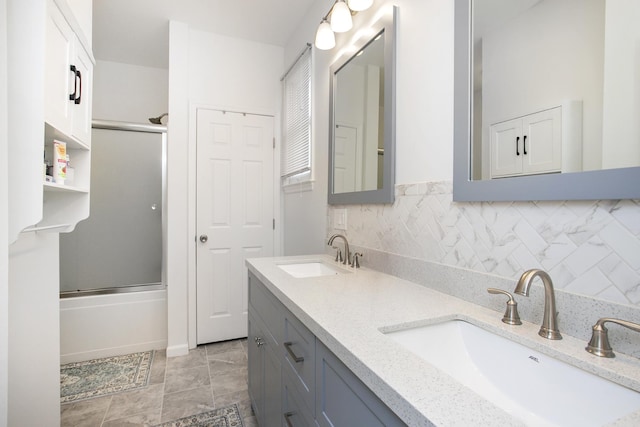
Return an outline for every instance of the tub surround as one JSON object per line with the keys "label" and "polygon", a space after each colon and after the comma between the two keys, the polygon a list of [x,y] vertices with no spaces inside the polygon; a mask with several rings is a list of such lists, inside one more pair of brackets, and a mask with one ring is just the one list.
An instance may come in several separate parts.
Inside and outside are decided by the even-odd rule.
{"label": "tub surround", "polygon": [[[565,338],[557,342],[538,337],[540,315],[544,296],[533,289],[526,303],[519,297],[523,326],[510,326],[501,322],[504,306],[504,300],[487,294],[486,302],[491,308],[484,307],[407,280],[363,267],[346,274],[300,279],[296,279],[277,267],[277,263],[321,259],[327,262],[334,262],[330,255],[250,259],[246,265],[286,307],[351,370],[399,416],[409,425],[479,425],[496,426],[519,425],[523,423],[397,344],[383,333],[457,318],[465,320],[545,354],[640,392],[640,360],[621,354],[620,344],[612,344],[619,357],[612,359],[598,358],[584,351],[586,339],[573,337],[563,320],[559,327]],[[443,288],[445,282],[450,283],[454,294],[463,288],[476,289],[480,297],[479,287],[498,287],[512,291],[516,282],[499,279],[485,275],[485,282],[478,283],[477,273],[441,266],[431,266],[432,277],[409,259],[402,264],[388,263],[399,268],[408,267],[408,274],[423,277],[422,281]],[[614,425],[636,425],[640,420],[640,410],[618,421]],[[383,260],[383,254],[367,252],[362,260],[377,266],[376,260]],[[472,280],[479,286],[456,286],[455,283],[467,285]],[[564,299],[558,298],[559,308],[563,310]],[[611,318],[625,313],[606,313]],[[533,313],[535,323],[530,322]]]}

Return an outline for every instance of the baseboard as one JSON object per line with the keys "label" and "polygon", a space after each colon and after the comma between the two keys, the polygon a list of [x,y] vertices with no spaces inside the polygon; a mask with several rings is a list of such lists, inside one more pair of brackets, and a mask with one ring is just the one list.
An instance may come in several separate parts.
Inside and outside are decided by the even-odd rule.
{"label": "baseboard", "polygon": [[144,351],[153,350],[160,350],[165,349],[167,344],[166,340],[162,340],[158,341],[155,341],[109,348],[98,349],[89,351],[65,354],[61,354],[59,363],[64,364],[77,362],[95,359],[127,354]]}
{"label": "baseboard", "polygon": [[187,343],[184,343],[186,344],[171,346],[166,348],[166,353],[167,357],[174,357],[188,355],[189,351],[189,347]]}

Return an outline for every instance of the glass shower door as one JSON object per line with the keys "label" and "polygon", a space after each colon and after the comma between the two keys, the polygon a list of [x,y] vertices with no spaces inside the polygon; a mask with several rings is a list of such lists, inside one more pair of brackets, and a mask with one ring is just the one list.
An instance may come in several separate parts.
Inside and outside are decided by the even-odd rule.
{"label": "glass shower door", "polygon": [[119,292],[162,284],[162,275],[163,134],[104,129],[93,129],[92,140],[90,215],[88,219],[79,223],[73,232],[60,235],[60,277],[61,295],[91,292],[99,290],[106,292]]}

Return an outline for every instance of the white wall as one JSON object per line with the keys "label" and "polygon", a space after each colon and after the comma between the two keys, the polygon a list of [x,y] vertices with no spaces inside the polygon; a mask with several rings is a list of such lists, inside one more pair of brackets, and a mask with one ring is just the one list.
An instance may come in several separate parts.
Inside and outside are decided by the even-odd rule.
{"label": "white wall", "polygon": [[94,73],[93,118],[107,120],[123,121],[149,124],[148,118],[159,116],[168,111],[168,70],[107,61],[97,60]]}
{"label": "white wall", "polygon": [[0,427],[7,427],[8,379],[8,255],[8,204],[7,145],[8,141],[7,134],[7,109],[8,105],[7,98],[7,25],[6,19],[7,15],[7,5],[6,0],[0,0]]}
{"label": "white wall", "polygon": [[[277,46],[237,39],[191,29],[184,23],[170,22],[169,86],[169,109],[170,113],[168,167],[168,265],[167,272],[168,294],[168,318],[169,328],[167,352],[169,356],[182,354],[188,350],[189,343],[195,345],[195,237],[195,109],[205,107],[261,114],[274,115],[275,125],[279,123],[280,76],[283,72],[283,49]],[[276,131],[276,141],[280,137]]]}
{"label": "white wall", "polygon": [[[329,78],[330,54],[318,50],[314,47],[312,51],[311,136],[312,147],[311,158],[311,175],[314,182],[312,191],[293,192],[282,195],[283,255],[318,253],[324,252],[327,205],[327,183],[329,123]],[[333,3],[324,0],[314,2],[310,9],[285,47],[285,70],[291,65],[307,43],[313,43],[317,26]]]}
{"label": "white wall", "polygon": [[186,24],[170,22],[169,87],[169,114],[171,118],[171,125],[168,129],[167,170],[167,266],[166,264],[168,333],[167,340],[167,356],[187,355],[189,347],[188,337],[189,331],[188,303],[189,257],[189,227],[188,190],[190,181],[188,176],[189,134],[188,68],[189,60],[188,44],[189,40],[189,30]]}
{"label": "white wall", "polygon": [[[0,340],[4,341],[4,334],[6,330],[6,357],[0,349],[0,358],[9,364],[5,374],[0,374],[0,395],[6,396],[6,405],[0,403],[6,411],[2,412],[3,422],[10,426],[58,424],[60,415],[59,402],[59,366],[57,234],[20,235],[17,242],[8,248],[6,221],[1,220],[3,229],[0,239],[4,247],[0,252],[0,267],[4,264],[9,275],[2,274],[0,289],[1,316],[7,316],[9,329],[0,328]],[[6,61],[1,61],[8,66],[6,78],[0,78],[0,82],[8,84],[1,91],[4,95],[0,99],[11,99],[11,103],[0,109],[5,114],[6,126],[2,126],[7,145],[0,141],[3,151],[11,140],[12,154],[6,154],[5,159],[14,154],[20,159],[35,159],[25,176],[24,162],[16,161],[4,164],[9,171],[2,178],[2,207],[11,207],[12,225],[19,229],[39,221],[42,209],[33,209],[33,199],[20,192],[16,181],[30,181],[28,187],[36,196],[42,192],[41,171],[42,163],[34,161],[42,156],[42,149],[37,150],[37,144],[20,144],[20,141],[43,141],[44,95],[43,80],[36,75],[44,66],[45,1],[22,2],[11,0],[2,3],[6,6],[6,30],[1,32],[7,35]],[[14,191],[11,206],[5,190],[8,186],[8,192]],[[16,201],[29,208],[21,210]],[[4,255],[9,249],[8,265]],[[31,217],[24,216],[23,212],[29,212]],[[30,82],[24,86],[25,78]],[[33,409],[37,401],[37,410]]]}
{"label": "white wall", "polygon": [[9,325],[9,345],[8,349],[10,366],[8,377],[9,391],[8,399],[9,407],[9,426],[30,426],[59,425],[60,415],[60,355],[59,312],[58,247],[59,241],[57,233],[25,233],[10,248],[9,273]]}

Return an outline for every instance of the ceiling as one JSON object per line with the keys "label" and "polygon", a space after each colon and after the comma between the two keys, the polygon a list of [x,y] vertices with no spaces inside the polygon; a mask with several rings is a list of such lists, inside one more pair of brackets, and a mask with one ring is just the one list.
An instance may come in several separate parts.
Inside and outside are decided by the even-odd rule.
{"label": "ceiling", "polygon": [[[153,67],[168,68],[169,21],[174,20],[187,23],[190,28],[270,44],[283,46],[301,21],[313,2],[318,0],[93,0],[93,49],[96,59]],[[334,1],[322,0],[327,2],[329,8]]]}

